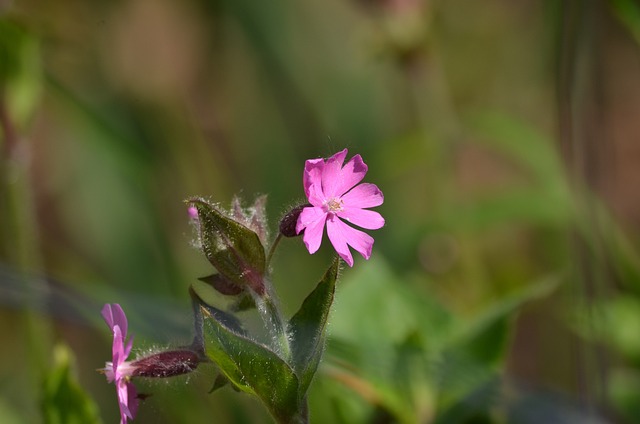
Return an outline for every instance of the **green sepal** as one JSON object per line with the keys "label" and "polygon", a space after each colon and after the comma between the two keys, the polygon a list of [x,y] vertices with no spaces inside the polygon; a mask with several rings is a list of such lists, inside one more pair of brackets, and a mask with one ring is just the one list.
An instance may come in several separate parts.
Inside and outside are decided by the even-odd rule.
{"label": "green sepal", "polygon": [[300,382],[300,395],[304,396],[314,376],[323,353],[326,339],[326,327],[329,314],[334,298],[335,288],[338,275],[340,259],[336,258],[314,290],[307,297],[296,314],[290,319],[289,330],[291,335],[292,365]]}
{"label": "green sepal", "polygon": [[212,286],[215,290],[221,294],[228,296],[233,296],[238,295],[244,291],[242,287],[230,281],[220,274],[213,274],[208,276],[197,279]]}
{"label": "green sepal", "polygon": [[205,318],[206,350],[208,356],[231,383],[241,391],[255,395],[263,402],[278,423],[292,423],[297,421],[301,406],[298,396],[298,380],[292,368],[275,353],[264,346],[242,335],[235,332],[216,319],[206,307],[202,309]]}
{"label": "green sepal", "polygon": [[232,282],[241,286],[249,286],[259,294],[264,294],[265,290],[263,278],[266,267],[266,259],[265,250],[257,234],[252,230],[224,214],[213,205],[201,198],[192,198],[185,201],[196,208],[198,212],[200,235],[203,251],[207,258],[223,277]]}

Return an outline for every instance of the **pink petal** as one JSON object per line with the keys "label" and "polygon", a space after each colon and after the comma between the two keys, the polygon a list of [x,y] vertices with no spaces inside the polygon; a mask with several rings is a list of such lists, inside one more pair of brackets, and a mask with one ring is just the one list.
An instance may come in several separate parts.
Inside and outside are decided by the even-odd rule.
{"label": "pink petal", "polygon": [[126,356],[124,354],[124,341],[119,326],[115,325],[113,328],[113,343],[112,348],[113,364],[114,372],[116,372],[118,365],[122,362],[126,360]]}
{"label": "pink petal", "polygon": [[334,182],[333,193],[330,197],[343,195],[362,180],[365,176],[368,170],[367,166],[363,161],[359,154],[353,157],[341,170],[338,178],[336,178]]}
{"label": "pink petal", "polygon": [[327,233],[331,243],[338,254],[351,268],[353,265],[353,258],[347,244],[347,240],[340,226],[341,225],[345,225],[334,215],[327,220]]}
{"label": "pink petal", "polygon": [[358,185],[345,194],[340,197],[346,207],[357,208],[368,208],[378,206],[382,204],[384,200],[384,195],[375,184],[363,183]]}
{"label": "pink petal", "polygon": [[330,157],[326,162],[322,174],[322,187],[324,195],[328,198],[335,197],[336,195],[336,189],[339,187],[342,176],[341,168],[348,151],[345,149]]}
{"label": "pink petal", "polygon": [[350,223],[366,229],[378,229],[384,226],[385,222],[384,218],[377,212],[364,209],[345,207],[343,210],[337,213],[338,217]]}
{"label": "pink petal", "polygon": [[346,246],[347,244],[352,247],[362,255],[365,259],[369,259],[374,241],[372,237],[365,233],[348,226],[337,217],[333,216],[327,220],[327,233],[332,244],[340,256],[346,261],[349,266],[353,266],[353,260],[350,251]]}
{"label": "pink petal", "polygon": [[128,397],[128,401],[127,405],[130,413],[130,418],[133,419],[137,414],[139,404],[139,400],[137,396],[137,391],[135,387],[132,383],[128,382],[127,385]]}
{"label": "pink petal", "polygon": [[310,185],[306,192],[307,198],[312,205],[319,207],[323,206],[326,200],[326,198],[322,190],[321,183],[313,184]]}
{"label": "pink petal", "polygon": [[126,338],[128,328],[128,324],[126,316],[124,312],[119,304],[105,304],[101,312],[104,319],[112,331],[115,325],[119,326],[123,336]]}
{"label": "pink petal", "polygon": [[305,167],[303,175],[303,184],[306,196],[309,200],[311,195],[310,190],[311,185],[316,185],[317,190],[322,190],[322,172],[325,164],[324,159],[319,158],[305,161]]}
{"label": "pink petal", "polygon": [[315,253],[319,248],[321,243],[324,230],[324,226],[327,215],[321,208],[313,207],[305,207],[299,216],[296,228],[297,233],[299,233],[304,229],[303,241],[311,254]]}
{"label": "pink petal", "polygon": [[123,354],[126,360],[126,357],[127,359],[132,349],[133,339],[133,337],[130,337],[123,349]]}
{"label": "pink petal", "polygon": [[132,398],[132,394],[136,401],[131,402],[131,407],[135,408],[137,413],[137,394],[134,386],[130,383],[123,381],[119,381],[117,384],[117,390],[118,400],[121,416],[121,424],[126,424],[129,419],[133,419],[135,415],[129,407],[130,401]]}
{"label": "pink petal", "polygon": [[298,234],[304,229],[315,224],[320,220],[324,220],[326,217],[326,212],[320,207],[304,207],[300,213],[296,225],[296,231]]}

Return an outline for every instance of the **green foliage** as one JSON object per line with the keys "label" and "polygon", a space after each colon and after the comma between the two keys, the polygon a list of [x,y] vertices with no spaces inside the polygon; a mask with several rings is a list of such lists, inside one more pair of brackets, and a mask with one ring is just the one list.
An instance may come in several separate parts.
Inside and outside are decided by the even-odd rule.
{"label": "green foliage", "polygon": [[278,421],[284,423],[293,422],[300,409],[300,400],[298,396],[298,379],[293,370],[288,364],[272,351],[246,337],[234,332],[204,310],[207,317],[205,321],[205,334],[207,354],[216,364],[223,373],[236,387],[245,392],[256,395],[265,405]]}
{"label": "green foliage", "polygon": [[[307,392],[315,374],[324,350],[326,326],[333,301],[340,260],[336,258],[318,285],[305,300],[299,310],[289,322],[288,333],[283,335],[291,347],[291,354],[276,351],[253,340],[236,325],[229,325],[229,321],[234,318],[210,306],[203,306],[205,317],[205,342],[207,354],[223,373],[224,378],[218,377],[211,391],[215,391],[229,381],[239,390],[255,395],[262,401],[277,421],[281,423],[307,422]],[[208,303],[212,302],[213,289],[204,284],[191,286],[201,302]],[[270,314],[279,314],[277,310],[267,310],[267,319]],[[262,300],[259,296],[255,298],[258,303]]]}
{"label": "green foliage", "polygon": [[555,277],[534,283],[495,302],[480,312],[465,318],[456,315],[434,300],[433,295],[426,291],[421,292],[403,285],[382,260],[366,264],[346,277],[335,308],[328,357],[333,371],[329,372],[349,384],[355,392],[376,398],[376,405],[401,423],[421,422],[431,419],[444,423],[459,422],[464,417],[486,414],[492,407],[500,402],[499,387],[499,367],[504,359],[514,316],[524,304],[548,296],[559,285]]}
{"label": "green foliage", "polygon": [[[229,211],[195,198],[207,230],[208,259],[220,273],[192,286],[203,304],[209,305],[208,335],[224,339],[215,354],[224,359],[252,343],[264,366],[297,376],[300,393],[319,367],[309,393],[313,422],[485,422],[489,421],[551,422],[554,417],[584,422],[565,402],[522,396],[523,388],[508,386],[511,405],[495,389],[506,367],[534,366],[537,374],[524,383],[549,386],[582,398],[601,391],[609,396],[601,407],[632,423],[640,415],[640,347],[638,343],[640,275],[637,235],[635,182],[634,126],[637,68],[633,39],[640,46],[640,8],[637,1],[575,2],[563,8],[549,2],[523,7],[517,2],[395,2],[391,1],[311,2],[103,2],[92,7],[83,2],[0,2],[0,88],[19,143],[12,157],[0,157],[0,241],[2,328],[0,422],[36,421],[41,391],[31,383],[40,371],[28,357],[49,357],[36,333],[16,336],[14,310],[46,307],[52,322],[60,317],[93,324],[101,341],[105,331],[95,306],[109,300],[131,305],[131,327],[137,339],[186,341],[191,333],[182,299],[185,282],[212,272],[184,243],[188,229],[181,199],[191,193],[214,193],[218,200],[230,199],[238,191],[269,193],[275,216],[285,202],[300,203],[303,160],[329,154],[344,145],[367,158],[371,180],[378,182],[388,199],[380,208],[388,223],[376,236],[373,258],[344,271],[328,326],[325,321],[333,286],[320,282],[288,324],[283,318],[258,345],[248,334],[256,307],[267,320],[275,307],[268,296],[256,300],[244,289],[269,284],[264,221],[256,229],[235,198]],[[223,393],[197,398],[194,383],[159,405],[160,392],[149,398],[143,421],[203,421],[236,422],[262,422],[263,407]],[[603,348],[610,360],[598,371],[609,379],[586,390],[569,385],[597,367],[562,357],[562,340],[547,338],[547,320],[584,302],[584,276],[596,283],[593,310],[579,310],[573,328],[558,319],[553,325],[582,335],[587,357]],[[310,257],[298,241],[286,241],[272,262],[288,262],[276,284],[288,312],[312,290],[299,276],[322,274],[330,247]],[[573,61],[571,123],[557,116],[557,56],[568,45],[581,52]],[[579,193],[567,184],[566,175],[579,175],[576,163],[584,164],[588,179],[616,210],[615,217],[595,193]],[[226,359],[231,385],[224,372],[214,387],[239,385],[252,394],[255,390],[240,377],[251,365]],[[526,358],[511,346],[516,328],[540,336]],[[578,276],[574,239],[585,244],[588,269]],[[109,353],[85,349],[82,363],[102,364]],[[569,295],[545,299],[561,279],[573,284]],[[112,387],[99,393],[101,407],[116,409]],[[572,129],[571,146],[556,138],[558,125]],[[13,273],[24,268],[41,277],[25,283]],[[526,302],[540,299],[541,314],[531,317]],[[14,209],[10,191],[29,201]],[[616,137],[607,144],[592,128]],[[513,326],[524,309],[526,328]],[[55,337],[78,337],[67,327]],[[600,93],[599,101],[589,101],[591,86]],[[404,29],[417,36],[404,45]],[[326,337],[326,360],[317,364]],[[380,56],[381,45],[393,51]],[[27,257],[26,267],[13,260]],[[264,213],[265,203],[252,206]],[[26,172],[14,172],[24,162]]]}
{"label": "green foliage", "polygon": [[82,424],[101,423],[97,407],[93,401],[78,383],[73,369],[75,361],[73,354],[65,345],[58,344],[55,348],[53,355],[53,367],[46,376],[43,386],[44,389],[42,403],[43,416],[45,424]]}
{"label": "green foliage", "polygon": [[556,277],[550,277],[527,286],[509,295],[490,305],[479,314],[474,317],[470,322],[460,323],[453,336],[456,346],[455,350],[470,356],[475,362],[491,368],[499,365],[504,355],[507,345],[511,321],[514,316],[526,303],[549,296],[558,286],[560,280]]}
{"label": "green foliage", "polygon": [[640,373],[634,368],[620,367],[613,370],[611,375],[610,394],[611,400],[617,411],[619,411],[626,421],[631,423],[635,421],[640,414]]}
{"label": "green foliage", "polygon": [[289,322],[289,330],[291,334],[292,366],[300,381],[300,392],[305,394],[315,374],[324,350],[326,329],[329,315],[333,302],[336,282],[338,275],[340,261],[337,257],[333,263],[312,293],[306,298],[298,311]]}

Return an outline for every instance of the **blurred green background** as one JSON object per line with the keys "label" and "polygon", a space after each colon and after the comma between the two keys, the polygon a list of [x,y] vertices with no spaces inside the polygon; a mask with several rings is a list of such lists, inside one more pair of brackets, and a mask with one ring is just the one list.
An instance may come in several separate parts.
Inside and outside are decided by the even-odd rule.
{"label": "blurred green background", "polygon": [[[345,147],[362,155],[370,170],[365,181],[377,184],[385,194],[386,227],[376,232],[372,258],[343,271],[329,328],[330,342],[310,396],[311,420],[316,423],[537,423],[636,422],[640,416],[640,196],[636,193],[640,174],[640,77],[640,7],[632,0],[597,1],[331,0],[327,1],[171,0],[61,1],[0,1],[0,386],[0,423],[118,422],[115,390],[97,371],[110,357],[110,333],[98,314],[103,303],[120,303],[128,314],[139,353],[191,341],[188,285],[212,269],[194,246],[183,199],[200,194],[227,205],[237,192],[249,203],[256,194],[269,194],[268,210],[273,230],[286,210],[304,199],[301,176],[305,159],[328,156]],[[139,384],[139,391],[153,394],[143,403],[136,423],[270,423],[270,417],[257,401],[226,388],[209,395],[216,369],[204,365],[192,376]],[[328,242],[312,257],[298,239],[283,241],[273,262],[273,278],[286,312],[292,315],[330,263],[332,252]]]}

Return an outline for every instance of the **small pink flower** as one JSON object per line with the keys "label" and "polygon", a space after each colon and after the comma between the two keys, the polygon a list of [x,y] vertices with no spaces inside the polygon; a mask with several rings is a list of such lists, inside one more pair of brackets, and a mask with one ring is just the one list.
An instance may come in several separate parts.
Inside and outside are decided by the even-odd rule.
{"label": "small pink flower", "polygon": [[126,361],[132,349],[132,337],[126,342],[128,325],[127,319],[120,305],[116,304],[106,304],[102,310],[102,315],[113,333],[112,362],[106,362],[106,366],[103,370],[107,378],[108,382],[114,382],[116,387],[121,416],[121,424],[126,424],[128,419],[133,419],[137,412],[139,402],[136,390],[134,386],[129,380],[136,368]]}
{"label": "small pink flower", "polygon": [[365,259],[369,259],[374,241],[371,236],[348,225],[344,221],[366,229],[378,229],[385,225],[385,219],[377,212],[365,209],[381,205],[385,197],[376,185],[368,183],[359,184],[369,169],[360,156],[356,155],[343,166],[347,153],[347,148],[326,160],[321,158],[306,160],[303,178],[305,193],[312,206],[304,208],[297,221],[296,230],[298,234],[304,230],[303,240],[311,255],[319,249],[322,240],[325,222],[329,239],[339,256],[345,260],[349,266],[353,266],[353,260],[349,246],[359,252]]}

